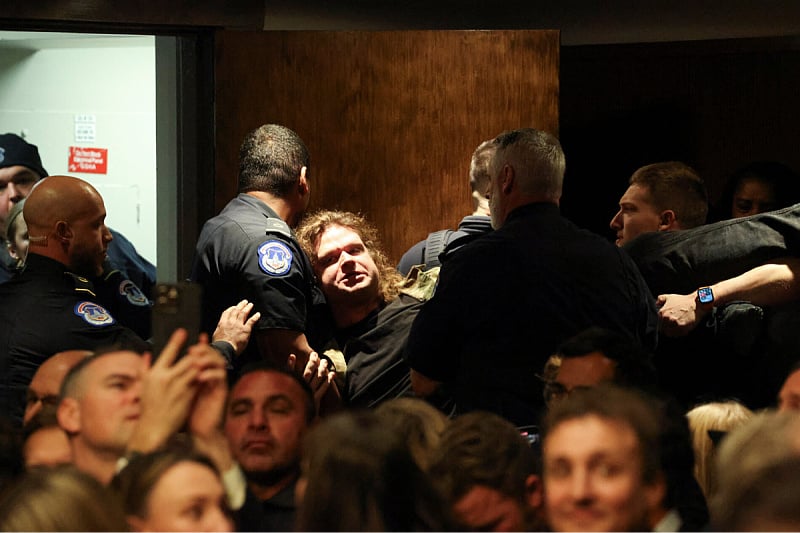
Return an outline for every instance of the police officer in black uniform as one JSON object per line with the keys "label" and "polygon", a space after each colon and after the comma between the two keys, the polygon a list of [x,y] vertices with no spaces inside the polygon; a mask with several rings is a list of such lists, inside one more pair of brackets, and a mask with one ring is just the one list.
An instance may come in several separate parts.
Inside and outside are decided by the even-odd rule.
{"label": "police officer in black uniform", "polygon": [[[101,274],[86,274],[92,283],[96,299],[120,322],[133,330],[143,339],[151,336],[151,311],[152,303],[147,295],[155,281],[155,267],[140,256],[131,243],[119,233],[109,228],[114,238],[108,246],[108,255]],[[43,165],[37,147],[14,134],[0,134],[0,227],[13,205],[24,200],[38,181],[49,176]],[[0,283],[10,280],[17,271],[17,261],[9,256],[5,243],[2,238],[5,232],[0,230]]]}
{"label": "police officer in black uniform", "polygon": [[296,241],[290,226],[295,226],[308,205],[310,191],[307,174],[309,158],[307,148],[296,133],[280,125],[264,125],[248,134],[240,148],[239,194],[216,216],[206,222],[197,243],[191,279],[203,285],[203,329],[210,332],[224,309],[243,299],[254,302],[254,311],[262,313],[246,351],[232,363],[237,370],[250,361],[265,358],[281,365],[285,364],[289,354],[296,354],[298,362],[295,368],[303,368],[313,348],[320,348],[330,335],[331,322],[324,298],[314,282],[314,274],[308,259]]}
{"label": "police officer in black uniform", "polygon": [[14,416],[21,420],[25,389],[40,364],[55,353],[70,349],[95,349],[116,344],[140,352],[148,349],[148,344],[131,330],[121,325],[116,317],[98,300],[96,290],[88,278],[101,274],[111,236],[104,223],[105,211],[102,199],[95,189],[85,181],[68,176],[55,176],[47,179],[34,189],[26,202],[23,214],[28,225],[31,242],[25,268],[22,273],[0,287],[0,408],[11,409]]}

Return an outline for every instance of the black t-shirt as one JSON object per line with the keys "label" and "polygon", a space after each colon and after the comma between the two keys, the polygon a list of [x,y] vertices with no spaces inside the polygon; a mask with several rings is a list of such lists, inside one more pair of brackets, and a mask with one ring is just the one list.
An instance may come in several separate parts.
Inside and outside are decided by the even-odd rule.
{"label": "black t-shirt", "polygon": [[27,258],[24,272],[0,287],[0,408],[11,408],[13,417],[21,419],[25,391],[37,369],[46,359],[61,351],[77,349],[91,350],[114,345],[139,351],[149,350],[149,345],[131,330],[125,327],[98,301],[93,285],[86,279],[71,273],[59,262],[31,252]]}
{"label": "black t-shirt", "polygon": [[343,396],[348,405],[359,407],[374,407],[384,401],[398,397],[411,395],[410,378],[410,369],[402,357],[410,328],[422,304],[419,300],[402,293],[399,297],[381,309],[377,310],[355,325],[336,333],[336,339],[347,363]]}
{"label": "black t-shirt", "polygon": [[[283,329],[305,333],[311,348],[319,349],[330,336],[330,317],[323,295],[314,282],[314,275],[309,261],[286,224],[263,202],[247,194],[239,194],[215,217],[206,222],[197,243],[191,279],[203,286],[203,330],[213,334],[221,312],[245,298],[254,303],[253,313],[260,312],[261,317],[254,330]],[[260,358],[257,343],[253,339],[235,365],[240,368],[246,363]]]}
{"label": "black t-shirt", "polygon": [[605,327],[637,340],[651,350],[655,344],[657,317],[652,297],[634,264],[625,253],[597,235],[578,228],[559,215],[558,206],[551,204],[532,204],[513,210],[503,227],[464,247],[442,266],[435,295],[420,310],[410,332],[406,353],[410,367],[430,378],[450,385],[460,412],[483,409],[500,414],[519,426],[537,423],[543,404],[541,373],[547,359],[563,341],[591,326]]}

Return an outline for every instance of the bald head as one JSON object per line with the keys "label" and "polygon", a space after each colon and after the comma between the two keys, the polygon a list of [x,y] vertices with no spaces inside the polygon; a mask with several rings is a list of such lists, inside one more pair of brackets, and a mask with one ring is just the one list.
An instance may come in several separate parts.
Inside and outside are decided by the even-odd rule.
{"label": "bald head", "polygon": [[72,222],[77,218],[84,216],[94,208],[99,201],[102,205],[102,198],[93,186],[87,182],[71,176],[52,176],[41,181],[31,192],[24,208],[24,215],[31,235],[44,236],[53,231],[55,226],[58,221]]}
{"label": "bald head", "polygon": [[40,181],[27,198],[23,212],[30,238],[29,253],[41,255],[59,261],[75,273],[86,276],[95,276],[101,273],[107,247],[112,238],[105,224],[106,211],[102,198],[92,185],[80,179],[68,176],[52,176]]}
{"label": "bald head", "polygon": [[58,398],[62,381],[69,370],[93,352],[85,350],[70,350],[55,354],[44,362],[34,375],[28,388],[26,405],[23,423],[27,424],[42,408],[44,404],[56,403]]}

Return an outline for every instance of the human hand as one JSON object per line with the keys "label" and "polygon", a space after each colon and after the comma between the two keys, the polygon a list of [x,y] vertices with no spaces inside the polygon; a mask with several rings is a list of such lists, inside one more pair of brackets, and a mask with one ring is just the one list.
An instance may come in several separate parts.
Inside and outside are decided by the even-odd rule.
{"label": "human hand", "polygon": [[670,294],[663,294],[658,296],[656,304],[659,308],[659,312],[660,330],[666,335],[672,337],[685,336],[696,327],[708,312],[708,310],[697,306],[696,295],[693,293],[688,295]]}
{"label": "human hand", "polygon": [[[337,386],[334,381],[336,373],[330,364],[328,359],[321,359],[317,353],[312,351],[308,361],[304,368],[302,376],[305,381],[309,384],[314,395],[315,405],[319,414],[321,402],[330,389],[338,397],[340,397]],[[288,363],[289,368],[294,372],[297,362],[297,357],[290,353]]]}
{"label": "human hand", "polygon": [[209,345],[205,334],[201,334],[199,342],[189,348],[184,359],[190,359],[199,372],[195,380],[195,395],[188,417],[188,429],[196,437],[207,438],[214,434],[221,426],[228,392],[226,362],[219,352]]}
{"label": "human hand", "polygon": [[212,337],[213,342],[222,341],[229,343],[234,349],[237,356],[241,354],[245,349],[249,341],[254,325],[257,323],[261,316],[260,312],[256,312],[253,316],[247,318],[253,308],[254,304],[246,300],[242,300],[237,304],[226,309],[222,314]]}
{"label": "human hand", "polygon": [[144,354],[144,366],[140,397],[141,408],[139,420],[128,444],[128,450],[145,453],[155,450],[167,442],[172,435],[177,432],[186,420],[196,389],[194,382],[202,369],[193,364],[193,358],[185,357],[175,362],[188,336],[186,329],[178,328],[172,335],[155,362],[151,364],[152,354]]}

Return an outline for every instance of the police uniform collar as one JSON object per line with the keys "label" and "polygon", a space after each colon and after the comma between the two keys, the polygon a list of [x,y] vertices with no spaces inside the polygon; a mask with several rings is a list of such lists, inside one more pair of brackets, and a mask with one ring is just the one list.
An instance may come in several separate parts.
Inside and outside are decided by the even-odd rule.
{"label": "police uniform collar", "polygon": [[251,206],[255,207],[264,212],[264,214],[271,218],[276,218],[280,219],[279,215],[270,207],[266,203],[259,199],[253,196],[246,193],[239,193],[237,197],[239,200]]}

